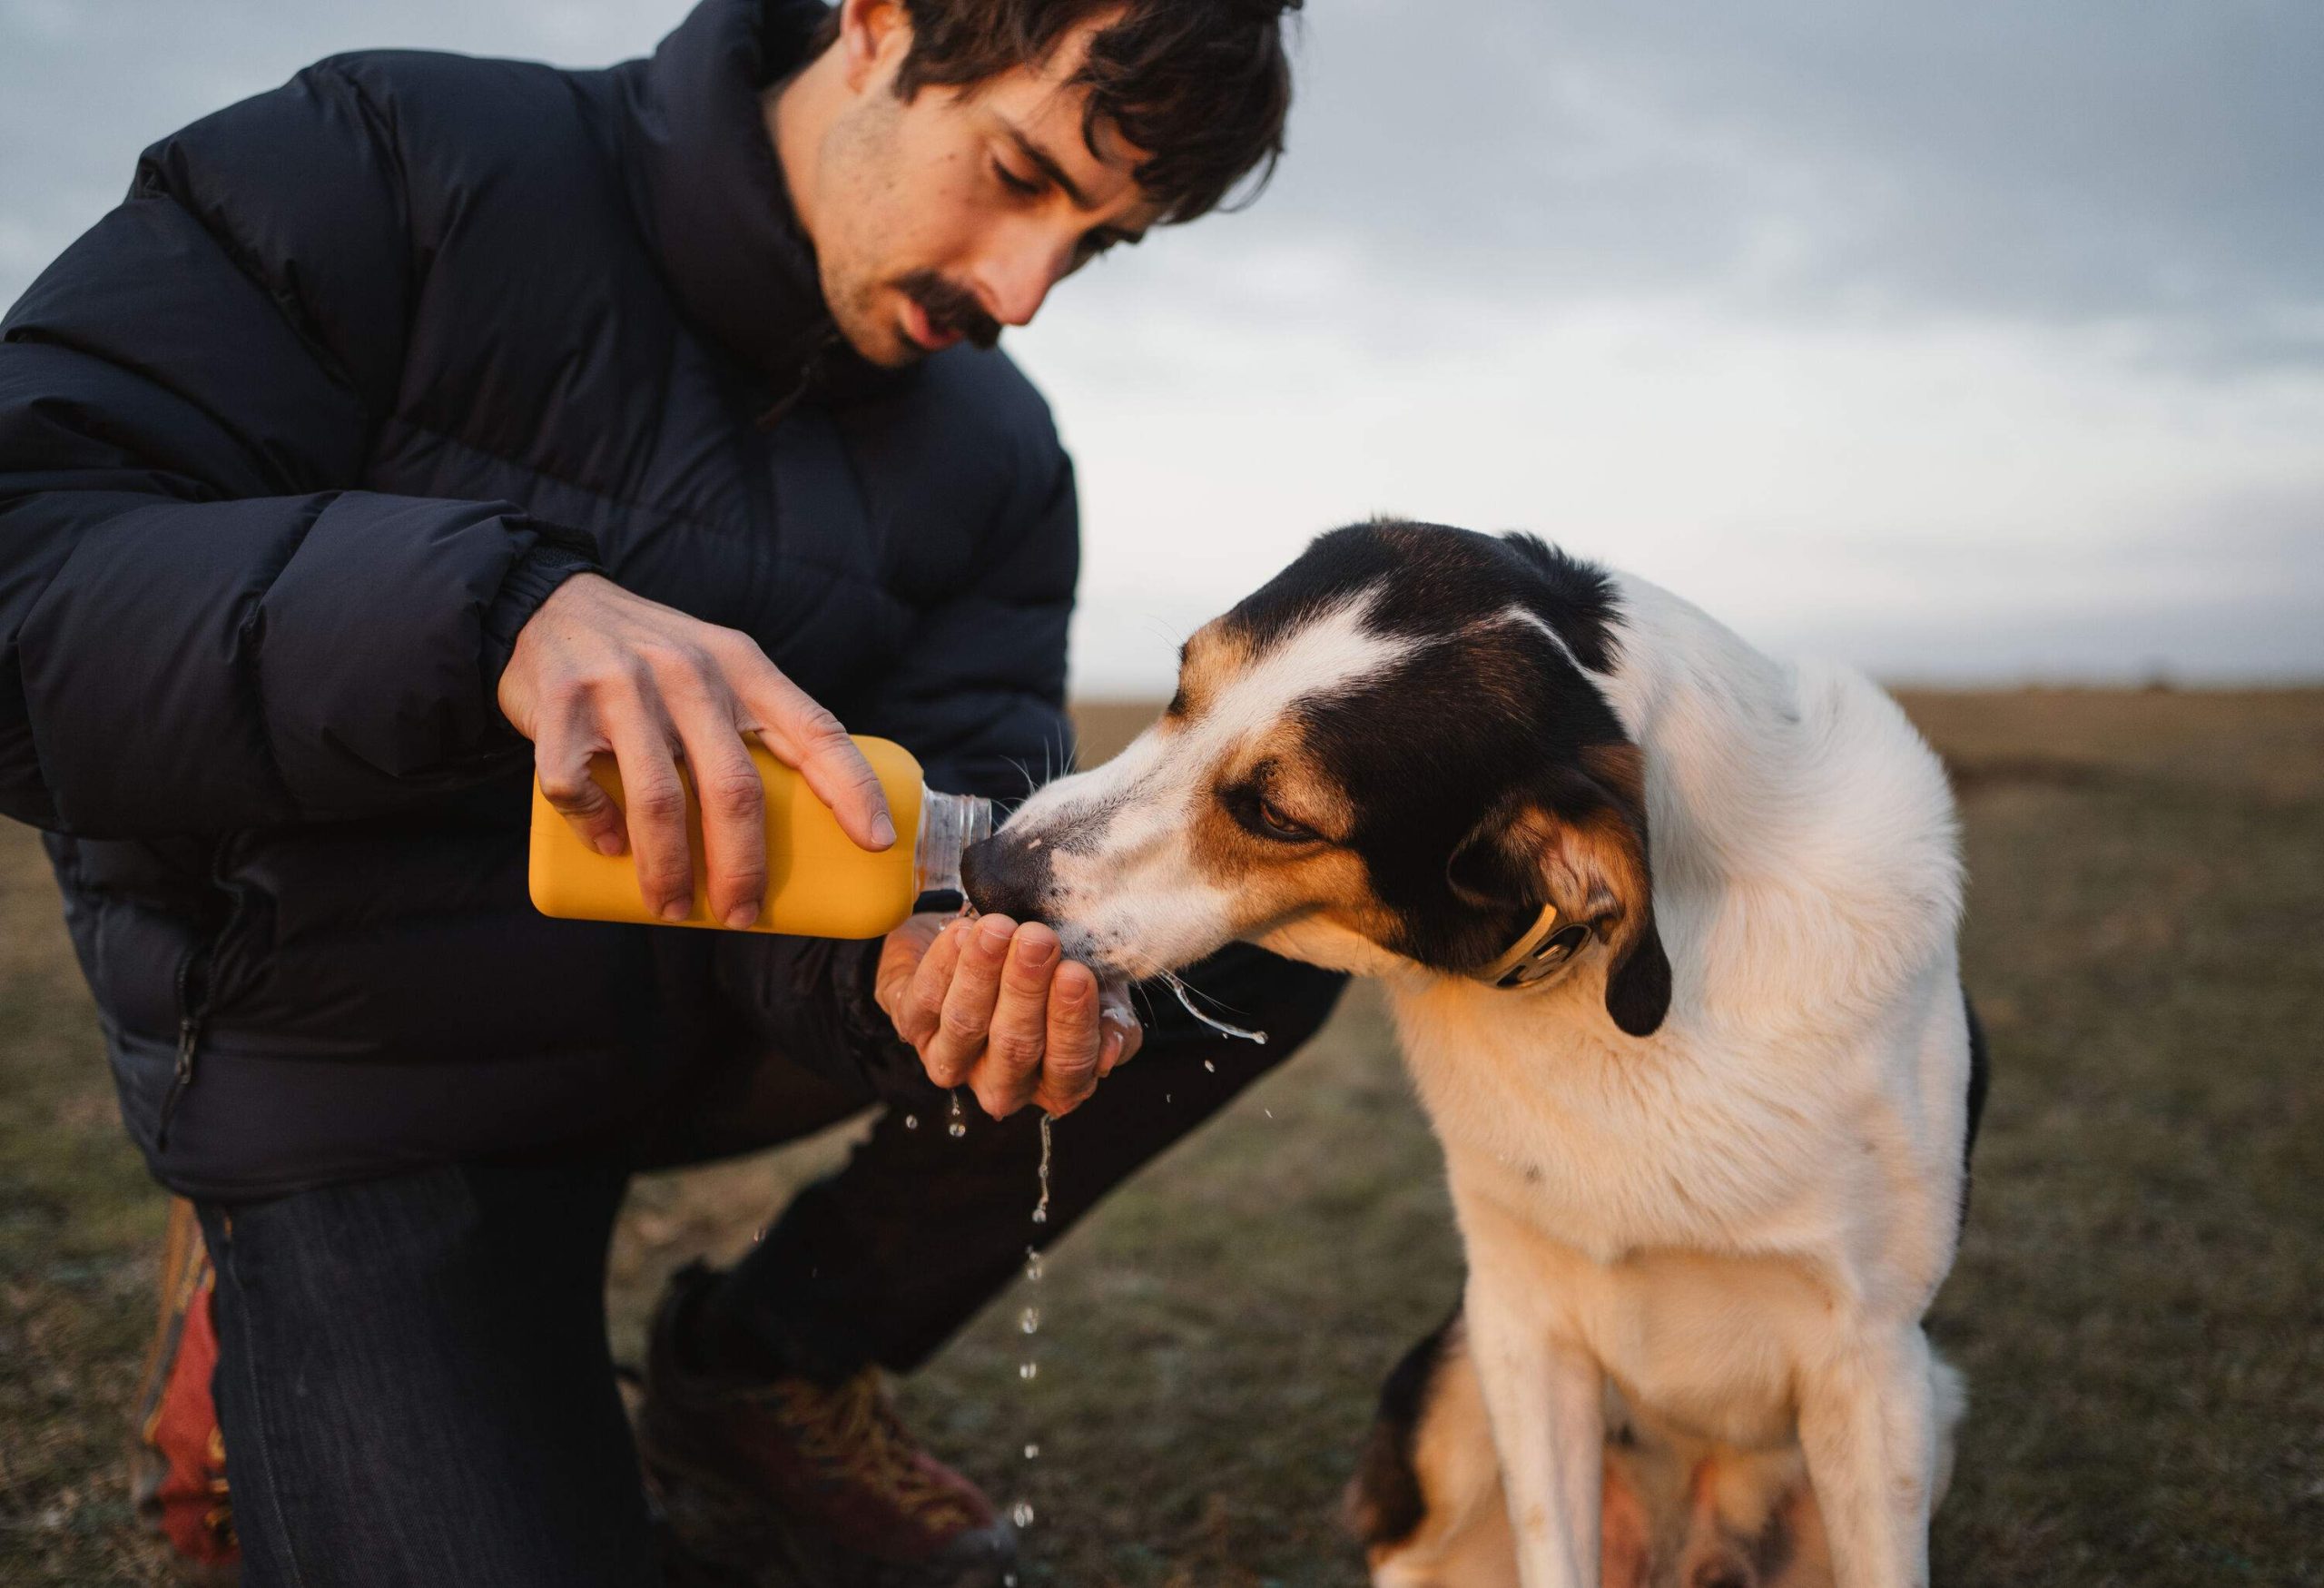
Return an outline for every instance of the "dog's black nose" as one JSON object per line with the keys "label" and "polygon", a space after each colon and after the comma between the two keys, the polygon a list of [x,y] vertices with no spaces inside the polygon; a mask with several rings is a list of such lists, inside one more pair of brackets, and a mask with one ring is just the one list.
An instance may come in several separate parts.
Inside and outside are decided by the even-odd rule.
{"label": "dog's black nose", "polygon": [[961,874],[968,901],[980,912],[1005,914],[1019,922],[1044,921],[1050,879],[1047,851],[1034,850],[1004,832],[970,846],[962,855]]}

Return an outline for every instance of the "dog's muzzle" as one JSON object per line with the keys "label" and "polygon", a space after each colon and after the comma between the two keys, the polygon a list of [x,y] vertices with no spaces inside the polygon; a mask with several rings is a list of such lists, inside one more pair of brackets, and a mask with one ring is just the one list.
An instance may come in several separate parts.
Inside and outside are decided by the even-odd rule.
{"label": "dog's muzzle", "polygon": [[965,896],[979,912],[1005,914],[1021,922],[1038,921],[1049,924],[1047,914],[1053,881],[1049,852],[1011,835],[1004,831],[970,846],[962,855],[961,876]]}

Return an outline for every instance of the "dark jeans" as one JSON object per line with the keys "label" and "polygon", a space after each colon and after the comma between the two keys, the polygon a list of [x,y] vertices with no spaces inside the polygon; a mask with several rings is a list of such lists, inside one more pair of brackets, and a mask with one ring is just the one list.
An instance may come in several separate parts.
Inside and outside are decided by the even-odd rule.
{"label": "dark jeans", "polygon": [[[603,1290],[606,1243],[631,1165],[662,1149],[572,1161],[455,1165],[201,1212],[217,1267],[221,1360],[215,1383],[249,1588],[280,1584],[645,1585],[657,1582],[650,1529],[606,1342]],[[726,1282],[724,1304],[779,1353],[821,1376],[841,1376],[871,1361],[901,1372],[920,1364],[1011,1279],[1028,1246],[1051,1242],[1115,1186],[1299,1046],[1330,1011],[1341,979],[1235,949],[1194,973],[1196,983],[1272,1038],[1265,1049],[1221,1040],[1168,1002],[1155,1007],[1145,1050],[1056,1129],[1050,1220],[1033,1226],[1039,1121],[1030,1110],[996,1125],[968,1102],[965,1137],[945,1130],[945,1094],[930,1086],[905,1048],[836,1083],[783,1070],[743,1087],[783,1134],[803,1134],[856,1107],[886,1103],[870,1136],[838,1173],[804,1189]]]}

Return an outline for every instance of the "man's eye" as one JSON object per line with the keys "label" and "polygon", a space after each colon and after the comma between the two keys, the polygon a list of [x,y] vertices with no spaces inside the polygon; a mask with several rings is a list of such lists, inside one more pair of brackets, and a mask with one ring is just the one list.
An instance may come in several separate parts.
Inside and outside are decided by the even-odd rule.
{"label": "man's eye", "polygon": [[1019,177],[999,160],[992,162],[992,170],[998,180],[1009,191],[1021,196],[1035,196],[1040,192],[1040,184],[1037,182]]}
{"label": "man's eye", "polygon": [[1312,829],[1292,818],[1269,801],[1262,799],[1256,803],[1256,811],[1259,824],[1269,835],[1287,841],[1302,841],[1313,839],[1318,836]]}

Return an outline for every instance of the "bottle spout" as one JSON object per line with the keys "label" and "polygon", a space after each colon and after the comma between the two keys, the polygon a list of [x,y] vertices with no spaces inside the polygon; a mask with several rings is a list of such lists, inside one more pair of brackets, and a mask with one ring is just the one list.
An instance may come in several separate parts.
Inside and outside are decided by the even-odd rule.
{"label": "bottle spout", "polygon": [[980,796],[924,791],[915,849],[915,890],[919,894],[935,891],[964,892],[960,871],[963,855],[969,847],[992,835],[992,801]]}

